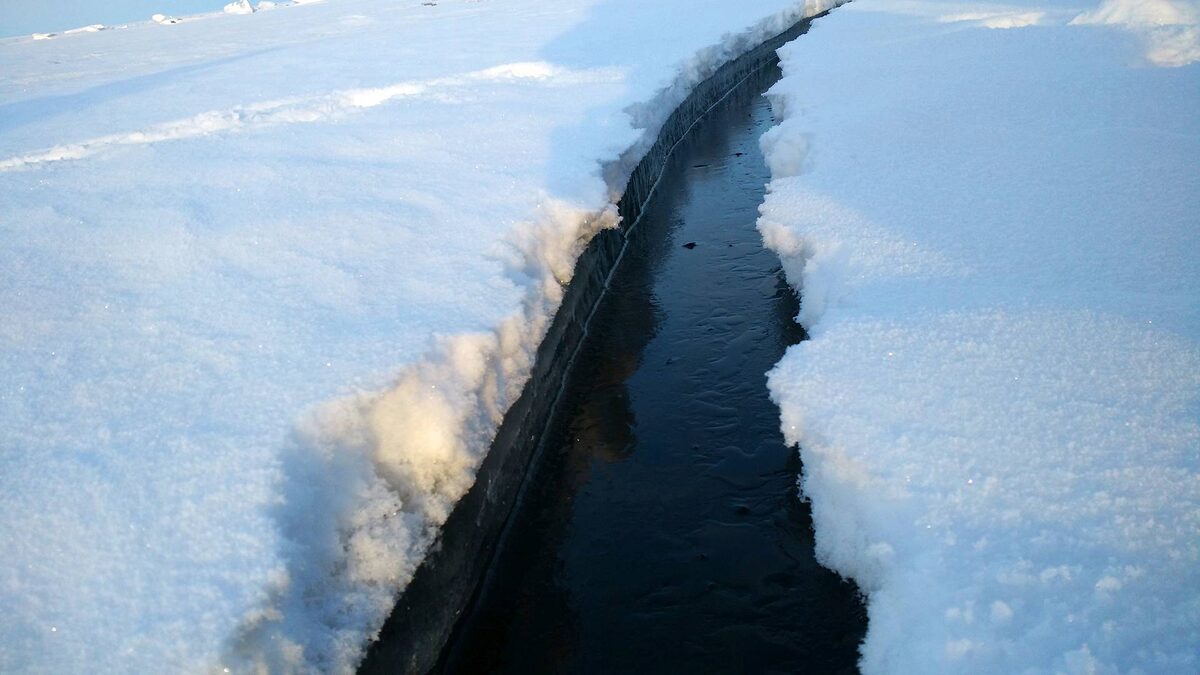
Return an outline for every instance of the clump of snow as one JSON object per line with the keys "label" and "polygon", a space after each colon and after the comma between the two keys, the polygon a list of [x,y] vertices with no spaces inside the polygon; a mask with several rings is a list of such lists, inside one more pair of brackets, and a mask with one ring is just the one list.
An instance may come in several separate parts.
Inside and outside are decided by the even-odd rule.
{"label": "clump of snow", "polygon": [[442,3],[437,11],[392,0],[344,0],[264,13],[249,23],[214,13],[164,31],[149,22],[76,40],[0,42],[0,101],[0,304],[0,605],[0,671],[106,672],[248,670],[350,672],[473,477],[504,413],[519,393],[580,252],[596,231],[617,224],[611,198],[681,97],[720,65],[830,2],[571,2]]}
{"label": "clump of snow", "polygon": [[64,35],[69,34],[86,33],[97,32],[107,29],[103,24],[92,24],[85,26],[63,31]]}
{"label": "clump of snow", "polygon": [[181,19],[159,13],[152,15],[151,19],[154,23],[161,24],[165,24],[169,25],[179,23]]}
{"label": "clump of snow", "polygon": [[235,0],[222,7],[225,14],[252,14],[255,10],[249,0]]}
{"label": "clump of snow", "polygon": [[[802,291],[800,316],[812,339],[790,349],[768,378],[787,439],[801,447],[804,495],[811,501],[819,555],[824,563],[857,581],[868,597],[869,626],[860,666],[864,672],[1194,672],[1200,669],[1200,305],[1200,233],[1194,216],[1200,208],[1200,99],[1194,66],[1156,72],[1130,63],[1120,35],[1056,24],[1027,31],[988,31],[973,19],[949,33],[939,17],[972,11],[865,2],[821,20],[805,38],[781,50],[785,77],[769,94],[781,124],[761,139],[774,175],[759,224],[766,245],[779,253],[789,281]],[[1055,7],[1028,8],[1060,17]]]}

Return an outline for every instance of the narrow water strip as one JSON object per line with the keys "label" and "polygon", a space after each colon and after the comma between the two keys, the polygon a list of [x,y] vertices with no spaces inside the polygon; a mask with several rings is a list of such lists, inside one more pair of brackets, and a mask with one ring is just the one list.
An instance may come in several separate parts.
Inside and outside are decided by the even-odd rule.
{"label": "narrow water strip", "polygon": [[703,118],[674,153],[594,320],[558,415],[479,598],[443,658],[447,672],[854,672],[866,618],[855,588],[815,562],[809,513],[795,492],[800,462],[778,432],[779,412],[766,395],[765,374],[803,334],[793,321],[798,301],[783,280],[776,256],[764,249],[754,226],[768,174],[756,140],[773,122],[762,93],[780,76],[772,65],[755,73]]}

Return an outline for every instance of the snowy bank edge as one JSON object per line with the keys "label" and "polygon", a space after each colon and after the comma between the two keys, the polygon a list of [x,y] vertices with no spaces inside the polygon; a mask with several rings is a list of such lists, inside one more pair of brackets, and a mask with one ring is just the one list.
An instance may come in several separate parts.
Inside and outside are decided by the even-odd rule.
{"label": "snowy bank edge", "polygon": [[[942,607],[938,601],[967,599],[964,604],[929,613],[937,622],[981,625],[980,634],[1063,611],[1048,594],[1033,610],[980,593],[978,587],[955,587],[936,547],[937,526],[906,489],[863,458],[889,452],[869,432],[843,434],[867,413],[892,423],[877,399],[854,387],[870,381],[895,381],[894,373],[864,359],[858,332],[890,330],[887,348],[912,360],[919,354],[929,363],[955,360],[954,341],[919,344],[920,329],[897,329],[910,318],[964,332],[968,347],[1016,344],[1015,353],[1048,372],[1047,379],[1064,375],[1062,353],[1101,353],[1100,344],[1129,345],[1113,367],[1101,372],[1111,390],[1126,383],[1111,373],[1169,372],[1156,422],[1186,421],[1194,450],[1198,432],[1194,417],[1200,356],[1194,336],[1136,326],[1100,305],[1045,311],[997,301],[969,311],[936,311],[917,317],[873,320],[875,296],[861,303],[854,292],[879,280],[879,258],[891,256],[887,279],[928,277],[954,281],[970,277],[975,272],[907,241],[891,241],[889,231],[870,229],[862,216],[826,195],[802,186],[801,175],[809,171],[810,138],[800,120],[816,108],[794,94],[800,88],[779,87],[768,93],[778,123],[759,140],[773,175],[766,203],[760,207],[759,229],[766,247],[777,253],[789,284],[804,296],[797,320],[815,339],[794,347],[767,375],[772,396],[781,409],[781,428],[789,444],[797,446],[805,464],[800,480],[803,497],[812,503],[820,562],[859,584],[867,598],[870,623],[859,666],[865,672],[1009,672],[1192,672],[1200,597],[1178,590],[1195,587],[1193,574],[1155,564],[1131,565],[1115,557],[1089,568],[1072,560],[1051,569],[1020,558],[1013,567],[1029,566],[1031,587],[1073,577],[1083,601],[1109,606],[1140,577],[1157,577],[1177,589],[1147,598],[1149,604],[1170,596],[1176,603],[1158,614],[1181,617],[1172,626],[1140,607],[1127,608],[1123,624],[1062,612],[1065,622],[1096,623],[1112,643],[1124,644],[1124,654],[1095,648],[1101,641],[1070,642],[1044,623],[1039,642],[966,639],[928,640],[917,612],[896,612],[898,608]],[[1194,538],[1200,475],[1179,465],[1140,466],[1162,494],[1172,494],[1191,514],[1151,512],[1148,519],[1178,538],[1190,524]],[[880,520],[935,528],[928,541],[882,541],[877,524]],[[799,51],[780,50],[784,81],[799,70]],[[895,445],[913,450],[930,439],[905,427]],[[996,479],[963,479],[966,491],[994,488]],[[1155,59],[1149,51],[1145,60],[1154,66],[1177,67],[1192,62]],[[999,583],[1018,585],[1028,580],[1003,571],[995,576]],[[835,400],[827,406],[810,409],[812,391]],[[838,380],[851,361],[859,380]],[[995,544],[984,537],[972,542],[977,551]],[[851,231],[844,237],[826,235],[841,226]],[[1022,337],[1049,334],[1043,345]],[[932,367],[921,376],[940,382]],[[1099,500],[1107,498],[1106,485],[1096,488]],[[1035,401],[1030,407],[1048,407],[1056,401]],[[810,210],[796,218],[797,202]],[[820,362],[842,360],[826,370]],[[853,343],[841,352],[833,345]],[[945,468],[932,461],[931,472]],[[1192,562],[1198,549],[1190,543]]]}
{"label": "snowy bank edge", "polygon": [[535,358],[563,299],[579,258],[596,234],[619,225],[615,202],[624,195],[636,168],[656,144],[667,121],[695,89],[721,69],[807,19],[828,11],[846,0],[804,0],[702,50],[678,67],[677,76],[650,100],[627,108],[633,126],[643,131],[638,141],[613,162],[601,163],[612,201],[587,210],[551,200],[534,219],[517,226],[507,238],[511,246],[510,272],[523,286],[522,309],[488,332],[434,336],[436,345],[423,359],[403,369],[388,390],[360,393],[324,404],[300,417],[283,452],[283,497],[289,508],[279,508],[276,517],[286,543],[286,573],[279,576],[260,609],[246,618],[226,649],[223,662],[238,670],[352,672],[431,549],[459,500],[469,491],[506,414],[521,395],[533,371]]}

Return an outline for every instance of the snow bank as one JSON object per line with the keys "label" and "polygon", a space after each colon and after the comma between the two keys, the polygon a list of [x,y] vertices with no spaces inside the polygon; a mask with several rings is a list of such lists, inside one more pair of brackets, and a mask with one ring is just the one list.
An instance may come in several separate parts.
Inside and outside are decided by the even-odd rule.
{"label": "snow bank", "polygon": [[[781,123],[761,139],[774,175],[759,223],[766,245],[779,253],[789,281],[803,292],[800,319],[812,338],[792,348],[768,377],[788,441],[798,443],[804,464],[802,490],[812,504],[819,556],[825,564],[857,580],[868,597],[869,627],[860,662],[864,673],[1195,672],[1200,669],[1200,309],[1200,115],[1199,66],[1149,69],[1120,33],[1081,28],[1077,9],[1050,4],[994,8],[862,0],[818,22],[807,37],[780,50],[785,76],[768,94]],[[1180,19],[1152,2],[1124,15],[1109,1],[1085,17],[1123,22]],[[988,18],[1042,16],[1028,28],[986,31]]]}
{"label": "snow bank", "polygon": [[405,4],[384,0],[341,0],[335,3],[294,3],[249,16],[203,15],[167,26],[151,22],[63,39],[0,41],[0,300],[7,310],[0,334],[0,671],[104,672],[244,670],[351,671],[472,478],[506,409],[522,389],[536,348],[589,237],[616,222],[611,197],[685,92],[727,60],[830,3],[771,0],[743,3],[538,2]]}

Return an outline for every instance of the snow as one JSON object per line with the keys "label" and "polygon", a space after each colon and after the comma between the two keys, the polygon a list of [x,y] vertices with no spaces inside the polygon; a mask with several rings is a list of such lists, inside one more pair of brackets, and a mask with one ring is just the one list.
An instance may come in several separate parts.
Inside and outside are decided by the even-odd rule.
{"label": "snow", "polygon": [[66,31],[85,24],[98,23],[113,26],[123,25],[129,22],[145,20],[153,14],[166,11],[176,14],[191,14],[220,11],[226,0],[106,0],[100,3],[93,0],[39,0],[35,1],[8,0],[0,3],[0,38],[21,35],[28,35],[36,32],[51,33]]}
{"label": "snow", "polygon": [[537,347],[588,237],[617,223],[612,199],[670,111],[715,68],[826,4],[780,0],[641,3],[627,0],[402,3],[389,0],[279,3],[274,11],[158,18],[105,31],[0,41],[0,349],[0,672],[128,672],[197,671],[346,672],[352,669],[473,476],[504,412],[522,389]]}
{"label": "snow", "polygon": [[223,7],[223,11],[228,14],[250,14],[255,11],[249,0],[235,0],[235,1],[227,4]]}
{"label": "snow", "polygon": [[1200,219],[1200,71],[1195,3],[1110,1],[1091,7],[1052,2],[1001,5],[860,0],[818,21],[808,35],[780,50],[785,76],[769,93],[779,124],[761,139],[773,176],[758,224],[766,245],[779,253],[786,275],[802,294],[800,320],[812,338],[790,349],[768,378],[787,440],[798,444],[804,465],[801,488],[811,502],[820,560],[860,584],[868,599],[869,626],[860,665],[864,673],[1200,672]]}
{"label": "snow", "polygon": [[1071,21],[1071,25],[1106,25],[1123,27],[1138,34],[1145,45],[1147,59],[1156,65],[1178,67],[1200,60],[1200,7],[1192,0],[1106,0],[1096,10],[1078,15]]}

